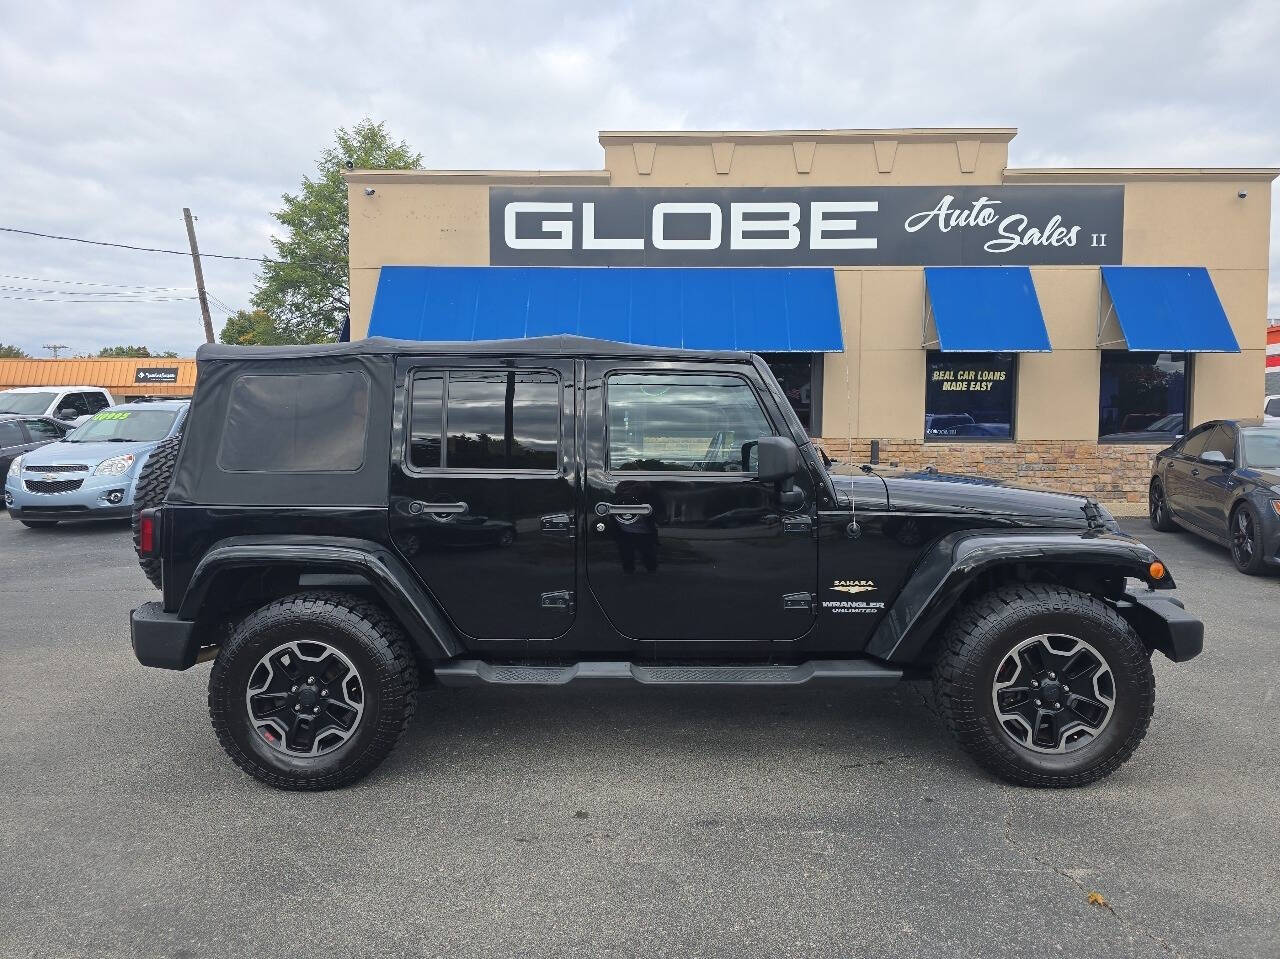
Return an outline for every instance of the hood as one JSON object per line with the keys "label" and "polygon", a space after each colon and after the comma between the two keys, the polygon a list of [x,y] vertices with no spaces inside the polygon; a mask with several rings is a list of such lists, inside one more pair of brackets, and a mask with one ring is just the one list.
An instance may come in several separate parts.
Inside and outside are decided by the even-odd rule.
{"label": "hood", "polygon": [[25,454],[23,461],[25,468],[37,468],[41,466],[82,464],[93,467],[107,459],[126,454],[133,454],[137,460],[158,445],[158,441],[118,443],[114,442],[71,443],[59,440]]}
{"label": "hood", "polygon": [[[896,511],[967,513],[1026,518],[1084,527],[1101,523],[1114,525],[1114,519],[1093,500],[1086,496],[1054,492],[1010,484],[984,477],[947,474],[930,471],[910,472],[878,471],[875,475],[882,479],[889,507]],[[832,476],[838,489],[849,491],[851,476]]]}

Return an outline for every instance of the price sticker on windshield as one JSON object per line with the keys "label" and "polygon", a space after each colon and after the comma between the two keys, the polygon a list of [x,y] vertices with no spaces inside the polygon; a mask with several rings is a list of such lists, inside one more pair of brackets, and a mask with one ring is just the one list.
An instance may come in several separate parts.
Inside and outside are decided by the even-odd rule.
{"label": "price sticker on windshield", "polygon": [[123,420],[130,417],[131,413],[127,411],[104,411],[96,414],[91,418],[94,420]]}

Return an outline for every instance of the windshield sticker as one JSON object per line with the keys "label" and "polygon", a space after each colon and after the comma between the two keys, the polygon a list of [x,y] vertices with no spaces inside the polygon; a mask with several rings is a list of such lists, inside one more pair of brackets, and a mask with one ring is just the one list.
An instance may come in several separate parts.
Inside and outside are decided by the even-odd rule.
{"label": "windshield sticker", "polygon": [[96,414],[91,418],[94,420],[123,420],[130,417],[131,413],[127,411],[104,411]]}

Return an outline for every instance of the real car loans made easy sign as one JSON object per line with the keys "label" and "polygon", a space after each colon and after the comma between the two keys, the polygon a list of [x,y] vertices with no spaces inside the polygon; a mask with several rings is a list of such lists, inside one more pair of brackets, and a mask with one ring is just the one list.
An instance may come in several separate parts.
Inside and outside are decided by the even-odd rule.
{"label": "real car loans made easy sign", "polygon": [[494,265],[709,266],[973,265],[1102,265],[1122,262],[1124,186],[911,187],[725,188],[494,187],[490,189],[490,262]]}

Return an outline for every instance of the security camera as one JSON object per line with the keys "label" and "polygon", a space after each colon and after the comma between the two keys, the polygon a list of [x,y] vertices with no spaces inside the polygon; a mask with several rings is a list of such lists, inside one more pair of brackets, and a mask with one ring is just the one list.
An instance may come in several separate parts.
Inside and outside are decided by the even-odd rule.
{"label": "security camera", "polygon": [[354,170],[354,162],[349,159],[345,161],[345,165],[346,169],[350,170]]}
{"label": "security camera", "polygon": [[370,197],[375,195],[375,189],[371,187],[366,187],[364,190],[364,194]]}
{"label": "security camera", "polygon": [[1243,190],[1239,190],[1237,194],[1238,198],[1243,199],[1247,197],[1247,191]]}

